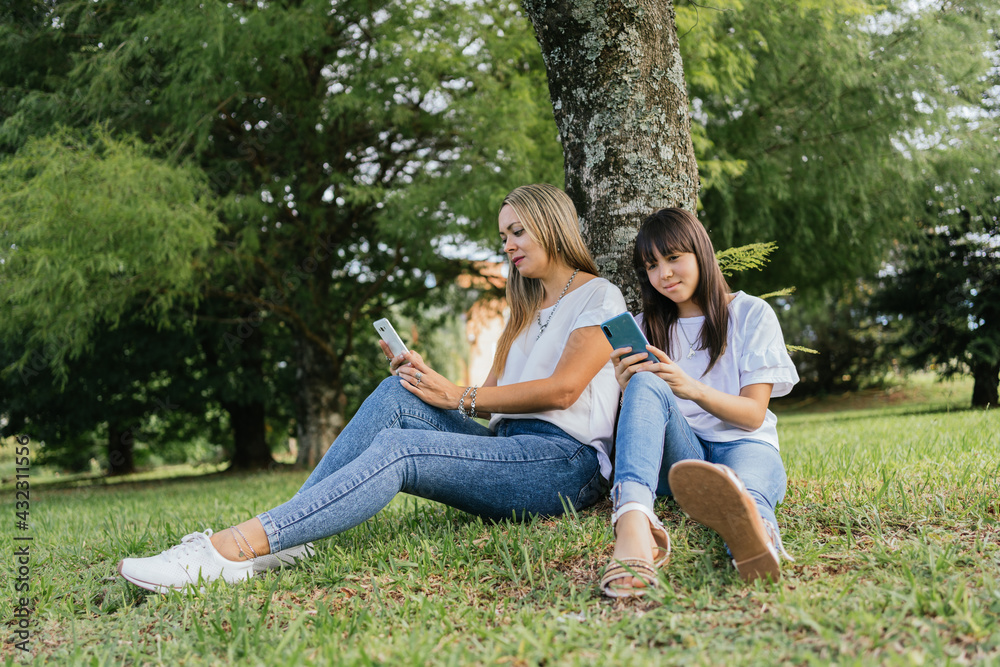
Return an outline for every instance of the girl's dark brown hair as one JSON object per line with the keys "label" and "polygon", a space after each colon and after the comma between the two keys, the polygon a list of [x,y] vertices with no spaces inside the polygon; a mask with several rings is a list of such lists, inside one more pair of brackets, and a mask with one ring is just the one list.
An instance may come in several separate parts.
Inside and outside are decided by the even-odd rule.
{"label": "girl's dark brown hair", "polygon": [[640,287],[642,297],[645,329],[651,344],[663,350],[673,359],[674,354],[670,347],[670,333],[678,319],[678,309],[675,303],[658,292],[651,284],[647,275],[646,266],[655,262],[655,252],[664,257],[679,253],[694,253],[699,271],[699,281],[692,298],[706,316],[697,347],[709,350],[710,360],[706,373],[711,369],[726,350],[729,321],[729,286],[719,267],[712,244],[703,225],[691,212],[677,208],[667,208],[655,212],[642,222],[635,241],[633,263]]}

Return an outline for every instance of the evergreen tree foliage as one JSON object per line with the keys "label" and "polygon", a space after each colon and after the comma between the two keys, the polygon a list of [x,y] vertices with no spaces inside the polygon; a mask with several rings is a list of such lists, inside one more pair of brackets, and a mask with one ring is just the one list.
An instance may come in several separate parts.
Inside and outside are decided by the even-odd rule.
{"label": "evergreen tree foliage", "polygon": [[65,361],[80,355],[103,328],[113,325],[135,300],[143,299],[145,317],[164,325],[177,300],[190,296],[198,262],[203,262],[218,227],[208,186],[196,170],[165,164],[150,157],[148,150],[139,142],[114,140],[101,128],[93,138],[84,138],[62,129],[44,138],[29,140],[17,155],[0,163],[0,257],[3,316],[0,320],[0,337],[25,333],[24,347],[14,365],[5,371],[25,376],[38,370],[27,367],[33,356],[44,355],[47,363],[65,380]]}
{"label": "evergreen tree foliage", "polygon": [[760,269],[767,263],[769,255],[776,250],[777,246],[773,241],[768,243],[758,243],[732,248],[724,249],[716,251],[716,257],[723,274],[731,277],[734,273],[749,269]]}
{"label": "evergreen tree foliage", "polygon": [[937,184],[937,197],[926,202],[927,214],[921,221],[922,242],[912,246],[900,246],[883,272],[874,306],[883,316],[888,329],[894,334],[905,363],[916,368],[932,367],[945,378],[958,373],[971,373],[974,379],[972,407],[997,407],[1000,378],[1000,173],[994,160],[958,182]]}
{"label": "evergreen tree foliage", "polygon": [[846,285],[836,293],[822,298],[788,298],[777,311],[780,318],[785,339],[801,343],[812,349],[816,353],[796,357],[796,366],[801,380],[794,390],[797,396],[826,395],[882,386],[885,381],[892,378],[899,369],[898,358],[890,337],[883,331],[876,314],[872,312],[870,305],[874,290],[867,281],[857,281],[852,285]]}
{"label": "evergreen tree foliage", "polygon": [[[976,158],[962,149],[970,134],[996,136],[996,117],[984,117],[980,110],[995,97],[992,78],[1000,17],[993,2],[916,3],[851,0],[787,2],[726,0],[708,5],[678,0],[677,21],[692,104],[694,141],[703,183],[701,197],[704,219],[717,245],[725,246],[771,239],[783,249],[765,279],[798,286],[815,299],[820,288],[836,289],[874,271],[893,241],[907,239],[928,195],[927,166],[937,152],[952,151],[965,168]],[[756,287],[763,278],[747,275],[748,288]]]}
{"label": "evergreen tree foliage", "polygon": [[[249,372],[235,386],[264,385],[280,354],[297,378],[293,393],[301,463],[313,463],[338,432],[346,415],[345,378],[356,377],[357,353],[379,360],[369,323],[394,304],[423,299],[472,266],[449,258],[448,248],[495,238],[496,204],[508,189],[527,181],[558,181],[561,166],[550,109],[537,91],[544,86],[544,74],[535,42],[515,7],[437,0],[262,3],[74,2],[16,3],[1,27],[0,151],[19,155],[60,124],[85,130],[100,122],[113,137],[135,136],[165,168],[198,171],[213,196],[214,243],[202,259],[177,268],[177,281],[187,279],[189,303],[199,304],[184,314],[215,332],[199,337],[206,358],[222,365],[248,345],[257,346],[265,359],[254,383]],[[33,345],[43,339],[32,324],[23,340]],[[34,55],[53,52],[51,63]],[[96,324],[83,328],[82,341]]]}

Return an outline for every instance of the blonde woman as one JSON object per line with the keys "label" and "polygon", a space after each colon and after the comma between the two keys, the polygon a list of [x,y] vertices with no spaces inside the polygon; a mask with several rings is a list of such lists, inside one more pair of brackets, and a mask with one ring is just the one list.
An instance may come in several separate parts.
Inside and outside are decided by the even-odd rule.
{"label": "blonde woman", "polygon": [[[434,500],[491,520],[531,514],[560,515],[566,503],[579,510],[599,500],[612,469],[608,457],[620,390],[609,357],[611,350],[598,324],[626,309],[620,290],[597,275],[597,269],[580,236],[575,208],[566,194],[551,185],[528,185],[515,189],[502,201],[497,228],[510,266],[507,293],[511,316],[499,342],[492,370],[481,386],[459,387],[438,374],[413,350],[390,359],[390,376],[369,396],[296,495],[285,503],[220,532],[195,532],[155,557],[122,559],[117,571],[131,583],[161,593],[220,578],[228,582],[242,581],[258,571],[293,562],[311,554],[311,541],[338,534],[374,516],[401,491]],[[489,428],[475,421],[472,416],[489,417]]]}

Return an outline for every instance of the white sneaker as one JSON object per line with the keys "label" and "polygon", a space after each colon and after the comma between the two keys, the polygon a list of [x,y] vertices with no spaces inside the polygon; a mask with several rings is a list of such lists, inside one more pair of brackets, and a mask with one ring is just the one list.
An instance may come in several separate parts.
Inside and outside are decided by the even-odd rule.
{"label": "white sneaker", "polygon": [[[222,557],[211,542],[212,530],[184,535],[181,543],[153,557],[123,559],[118,565],[118,573],[132,583],[142,588],[161,593],[184,588],[216,580],[221,578],[228,583],[235,583],[249,579],[253,574],[253,561],[231,561]],[[204,587],[199,585],[199,591],[204,592]]]}
{"label": "white sneaker", "polygon": [[253,559],[253,573],[261,573],[273,569],[289,566],[312,557],[315,552],[313,543],[309,542],[301,545],[281,550],[273,554],[262,555]]}

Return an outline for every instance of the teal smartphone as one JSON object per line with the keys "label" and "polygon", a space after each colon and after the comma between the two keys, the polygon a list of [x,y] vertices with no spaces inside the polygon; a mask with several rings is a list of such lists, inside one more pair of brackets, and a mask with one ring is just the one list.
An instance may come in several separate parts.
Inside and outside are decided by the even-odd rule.
{"label": "teal smartphone", "polygon": [[[626,312],[607,320],[601,324],[601,329],[614,350],[624,347],[631,347],[632,351],[629,355],[645,351],[648,342],[631,314]],[[647,351],[647,360],[654,362],[659,361],[653,354]]]}

